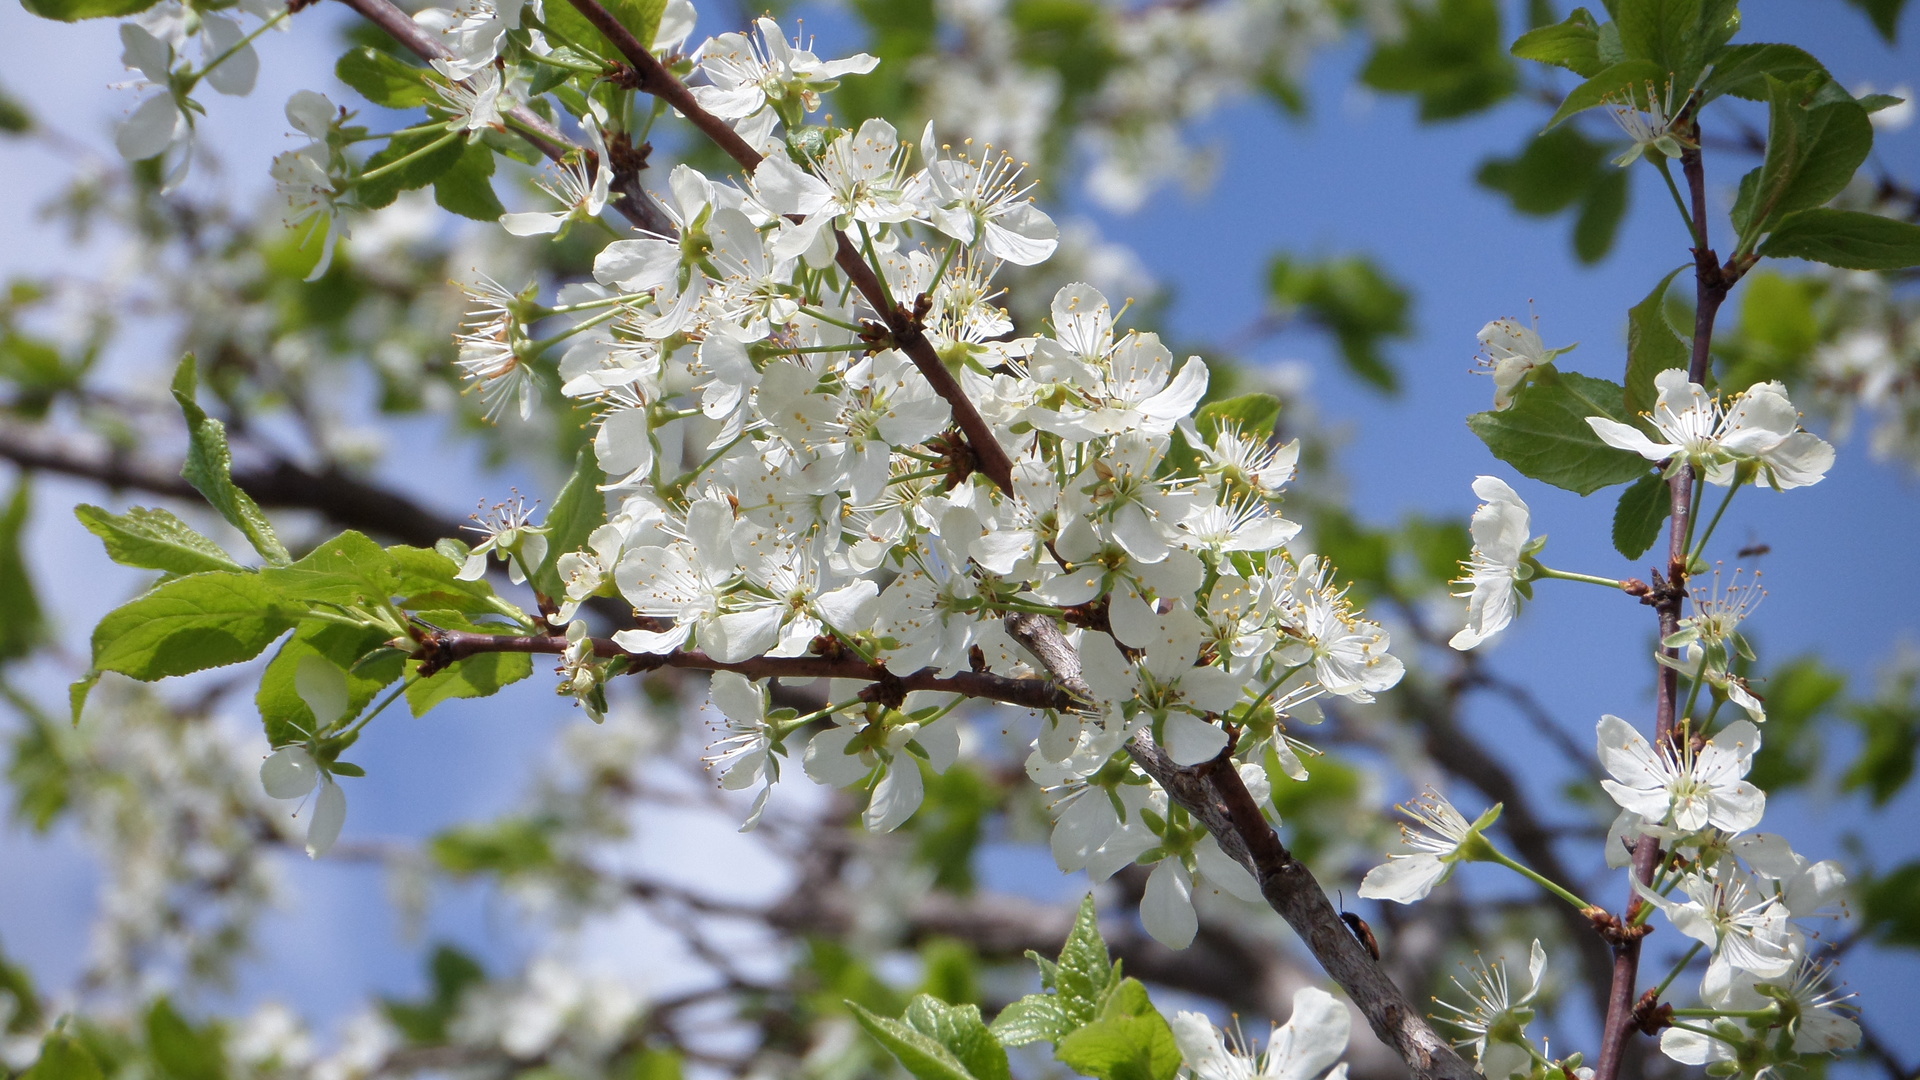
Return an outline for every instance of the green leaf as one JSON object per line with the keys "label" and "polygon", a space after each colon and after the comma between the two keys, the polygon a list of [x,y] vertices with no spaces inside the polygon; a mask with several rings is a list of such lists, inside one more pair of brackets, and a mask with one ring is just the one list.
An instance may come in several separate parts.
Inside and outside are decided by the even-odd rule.
{"label": "green leaf", "polygon": [[1056,1058],[1082,1074],[1102,1080],[1172,1080],[1183,1060],[1165,1017],[1152,1006],[1144,986],[1138,980],[1129,978],[1114,984],[1106,996],[1098,1019],[1066,1036],[1056,1048]]}
{"label": "green leaf", "polygon": [[1768,720],[1761,748],[1754,758],[1748,780],[1771,794],[1815,780],[1832,731],[1827,721],[1843,697],[1847,678],[1811,656],[1801,656],[1768,673],[1763,689]]}
{"label": "green leaf", "polygon": [[275,747],[303,741],[316,732],[314,715],[297,691],[294,677],[302,659],[317,656],[346,672],[348,691],[347,716],[356,717],[380,691],[404,674],[405,654],[396,649],[386,649],[387,632],[375,627],[356,627],[330,622],[310,621],[302,623],[268,663],[255,696],[269,743]]}
{"label": "green leaf", "polygon": [[933,1037],[917,1030],[905,1022],[878,1016],[856,1003],[849,1001],[848,1005],[853,1011],[857,1019],[873,1038],[892,1054],[908,1072],[919,1080],[984,1080],[975,1077],[957,1055]]}
{"label": "green leaf", "polygon": [[1848,711],[1848,718],[1862,731],[1863,743],[1856,758],[1842,777],[1842,791],[1866,790],[1876,808],[1884,806],[1899,794],[1913,776],[1920,747],[1920,704],[1914,697],[1914,683],[1920,676],[1908,670],[1885,691],[1873,700],[1855,704]]}
{"label": "green leaf", "polygon": [[80,679],[76,680],[69,685],[68,694],[72,723],[76,725],[80,722],[87,701],[93,688],[101,677],[99,672],[91,671]]}
{"label": "green leaf", "polygon": [[1430,121],[1463,116],[1489,108],[1511,94],[1518,83],[1514,65],[1506,50],[1498,0],[1438,0],[1434,2],[1402,2],[1399,12],[1406,30],[1398,40],[1379,42],[1360,75],[1365,84],[1386,92],[1417,95],[1421,120]]}
{"label": "green leaf", "polygon": [[1202,437],[1210,441],[1216,438],[1223,426],[1230,424],[1243,436],[1258,441],[1269,440],[1275,432],[1282,409],[1282,402],[1277,396],[1263,393],[1253,393],[1210,403],[1202,407],[1195,415],[1196,426]]}
{"label": "green leaf", "polygon": [[[461,565],[436,550],[405,546],[396,546],[385,549],[395,574],[394,592],[402,608],[417,611],[431,609],[450,610],[470,615],[504,614],[503,608],[517,612],[517,608],[496,598],[491,586],[484,580],[464,581],[456,577]],[[523,612],[519,617],[524,622],[529,621]]]}
{"label": "green leaf", "polygon": [[1717,59],[1713,71],[1701,86],[1702,104],[1724,94],[1753,101],[1767,100],[1769,95],[1765,75],[1791,84],[1814,74],[1828,76],[1824,65],[1810,54],[1797,47],[1783,44],[1750,43],[1730,47]]}
{"label": "green leaf", "polygon": [[106,615],[92,632],[93,670],[118,672],[146,681],[239,663],[252,658],[293,625],[300,610],[286,603],[281,595],[254,573],[206,572],[173,579]]}
{"label": "green leaf", "polygon": [[492,150],[481,142],[467,145],[456,165],[434,181],[435,202],[444,209],[478,221],[495,222],[506,212],[493,190],[491,178],[495,168],[495,156]]}
{"label": "green leaf", "polygon": [[584,549],[592,532],[607,522],[606,501],[600,487],[606,479],[599,466],[594,447],[588,443],[578,449],[574,471],[556,498],[546,520],[548,548],[545,557],[532,576],[533,585],[540,594],[555,599],[565,596],[565,585],[557,572],[557,561],[561,555]]}
{"label": "green leaf", "polygon": [[1584,8],[1576,8],[1565,21],[1531,30],[1515,41],[1510,51],[1513,56],[1562,67],[1589,78],[1599,73],[1606,65],[1600,58],[1598,48],[1598,25],[1592,15]]}
{"label": "green leaf", "polygon": [[[478,698],[490,696],[506,686],[526,678],[532,674],[531,654],[494,652],[480,654],[457,661],[441,672],[408,685],[405,695],[413,715],[421,716],[443,701],[459,698]],[[444,625],[432,611],[422,615],[437,625]]]}
{"label": "green leaf", "polygon": [[[618,60],[621,54],[568,0],[560,0],[544,10],[545,24],[567,42],[610,60]],[[604,0],[604,7],[644,45],[651,48],[667,0]]]}
{"label": "green leaf", "polygon": [[1863,212],[1819,208],[1800,211],[1783,219],[1758,251],[1765,257],[1802,258],[1842,268],[1858,270],[1897,270],[1920,265],[1920,226]]}
{"label": "green leaf", "polygon": [[1737,0],[1615,0],[1609,6],[1613,9],[1622,49],[1627,57],[1651,61],[1664,75],[1670,72],[1674,83],[1683,89],[1692,86],[1709,60],[1713,59],[1738,28]]}
{"label": "green leaf", "polygon": [[367,46],[360,46],[347,51],[337,62],[335,72],[338,78],[374,104],[393,109],[404,110],[417,108],[437,98],[425,81],[430,69],[410,65],[391,53]]}
{"label": "green leaf", "polygon": [[976,1080],[1011,1080],[1007,1052],[983,1021],[978,1007],[971,1004],[951,1005],[925,993],[910,1001],[903,1018],[910,1027],[931,1038],[947,1049]]}
{"label": "green leaf", "polygon": [[1350,372],[1390,393],[1397,388],[1397,375],[1379,349],[1385,337],[1405,337],[1412,333],[1409,292],[1367,257],[1347,256],[1306,263],[1279,254],[1269,265],[1269,297],[1283,314],[1301,314],[1334,334]]}
{"label": "green leaf", "polygon": [[438,146],[411,159],[393,171],[356,184],[354,189],[360,202],[368,208],[375,209],[390,205],[401,192],[426,187],[459,164],[468,148],[461,137],[440,142],[448,132],[432,129],[393,137],[386,147],[368,158],[361,169],[367,173],[400,161],[438,142]]}
{"label": "green leaf", "polygon": [[387,603],[399,589],[398,576],[386,551],[362,533],[349,530],[327,540],[297,562],[281,567],[269,567],[261,572],[262,579],[289,599],[344,606]]}
{"label": "green leaf", "polygon": [[46,18],[66,22],[105,17],[121,17],[141,12],[153,6],[158,0],[21,0],[23,6],[28,12]]}
{"label": "green leaf", "polygon": [[1521,391],[1510,409],[1473,414],[1467,423],[1495,455],[1528,477],[1585,495],[1602,488],[1638,479],[1648,465],[1639,455],[1604,444],[1585,421],[1588,416],[1602,416],[1626,423],[1634,422],[1624,406],[1624,389],[1618,383],[1542,367]]}
{"label": "green leaf", "polygon": [[1659,372],[1675,368],[1688,369],[1691,361],[1691,347],[1672,329],[1665,316],[1665,297],[1671,282],[1686,266],[1668,273],[1642,302],[1629,310],[1628,341],[1628,362],[1625,374],[1624,408],[1632,415],[1653,410],[1657,395],[1654,379]]}
{"label": "green leaf", "polygon": [[1048,962],[1031,952],[1027,954],[1039,964],[1046,993],[1028,995],[1006,1008],[991,1026],[1003,1045],[1016,1046],[1042,1040],[1057,1042],[1070,1032],[1094,1019],[1115,978],[1115,970],[1098,929],[1098,912],[1091,895],[1084,897],[1073,927],[1056,962]]}
{"label": "green leaf", "polygon": [[469,988],[486,983],[486,971],[478,962],[454,947],[443,944],[435,948],[428,965],[431,987],[429,994],[417,1003],[383,998],[380,1009],[412,1044],[434,1046],[444,1044],[448,1037],[448,1027],[458,1011],[462,998]]}
{"label": "green leaf", "polygon": [[490,823],[460,825],[437,834],[429,842],[429,852],[438,866],[454,876],[467,877],[484,873],[506,878],[529,875],[549,870],[556,864],[550,837],[551,824],[531,818],[513,817]]}
{"label": "green leaf", "polygon": [[1657,86],[1665,84],[1667,73],[1648,60],[1634,59],[1613,64],[1588,79],[1569,93],[1544,127],[1549,131],[1568,118],[1583,111],[1631,96],[1644,101],[1647,83],[1652,82]]}
{"label": "green leaf", "polygon": [[48,1035],[42,1046],[40,1056],[33,1066],[20,1075],[20,1080],[104,1080],[104,1074],[92,1054],[74,1037],[63,1030],[57,1030]]}
{"label": "green leaf", "polygon": [[13,799],[15,820],[27,823],[36,831],[44,833],[71,804],[76,752],[72,736],[63,730],[48,716],[36,709],[21,709],[25,723],[11,736],[10,757],[5,774]]}
{"label": "green leaf", "polygon": [[1787,213],[1821,206],[1843,190],[1872,148],[1873,129],[1865,110],[1822,74],[1791,83],[1764,75],[1770,104],[1767,152],[1762,165],[1742,181],[1732,217],[1743,244],[1772,230]]}
{"label": "green leaf", "polygon": [[1847,0],[1854,6],[1866,14],[1882,38],[1890,45],[1896,41],[1899,22],[1905,0]]}
{"label": "green leaf", "polygon": [[1908,948],[1920,948],[1920,861],[1909,861],[1887,873],[1871,877],[1860,886],[1859,893],[1863,925],[1860,932],[1886,944]]}
{"label": "green leaf", "polygon": [[166,509],[133,507],[124,515],[117,515],[97,506],[81,504],[75,507],[75,515],[89,531],[101,538],[110,557],[122,565],[180,574],[217,570],[237,571],[243,569],[212,540],[200,534]]}
{"label": "green leaf", "polygon": [[1573,234],[1573,243],[1576,256],[1582,263],[1591,265],[1603,259],[1612,247],[1628,206],[1630,190],[1627,171],[1615,168],[1601,174],[1583,199]]}
{"label": "green leaf", "polygon": [[1600,176],[1620,172],[1609,163],[1606,144],[1590,139],[1573,126],[1563,126],[1533,137],[1517,156],[1507,159],[1489,159],[1482,164],[1476,178],[1480,185],[1505,194],[1517,212],[1539,216],[1556,214],[1575,204],[1592,188]]}
{"label": "green leaf", "polygon": [[1615,509],[1612,528],[1612,540],[1616,550],[1629,559],[1637,559],[1652,547],[1658,537],[1659,527],[1671,512],[1670,487],[1658,472],[1649,472],[1624,490]]}
{"label": "green leaf", "polygon": [[198,1029],[183,1019],[165,998],[160,998],[150,1009],[145,1020],[148,1048],[160,1075],[167,1080],[224,1080],[226,1068],[222,1037],[217,1027],[211,1025]]}
{"label": "green leaf", "polygon": [[24,476],[18,480],[13,494],[0,518],[0,662],[22,658],[38,646],[45,635],[44,615],[25,562],[22,540],[30,509],[30,491],[28,482]]}
{"label": "green leaf", "polygon": [[256,551],[270,564],[281,565],[290,561],[290,556],[255,501],[231,479],[231,456],[223,424],[207,415],[196,403],[197,374],[195,356],[187,353],[177,367],[171,390],[185,417],[190,441],[187,457],[181,474],[227,521],[242,532]]}

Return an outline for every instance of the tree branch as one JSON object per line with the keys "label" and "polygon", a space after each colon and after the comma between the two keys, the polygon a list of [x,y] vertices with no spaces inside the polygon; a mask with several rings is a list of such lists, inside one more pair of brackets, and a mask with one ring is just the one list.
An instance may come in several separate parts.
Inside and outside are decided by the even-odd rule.
{"label": "tree branch", "polygon": [[[957,378],[934,351],[915,314],[887,301],[887,294],[877,276],[844,234],[837,230],[836,263],[879,316],[898,347],[905,351],[936,392],[949,404],[955,422],[966,437],[976,459],[977,468],[1004,491],[1012,491],[1011,458],[961,387]],[[688,88],[597,0],[571,0],[573,6],[613,43],[632,68],[635,88],[656,96],[684,116],[750,174],[764,159],[724,121],[701,107]],[[354,3],[373,3],[385,0],[347,0]]]}
{"label": "tree branch", "polygon": [[[399,43],[426,61],[449,58],[452,54],[421,27],[403,10],[388,0],[340,0],[346,5],[396,39]],[[522,138],[550,160],[559,162],[570,153],[583,152],[541,116],[521,104],[504,113]],[[638,182],[637,172],[629,174],[616,170],[615,177],[621,181],[617,190],[620,196],[612,203],[632,224],[650,232],[666,232],[672,224]],[[612,167],[612,163],[600,162],[598,167]]]}
{"label": "tree branch", "polygon": [[[987,672],[962,672],[943,677],[930,667],[907,675],[894,675],[884,667],[853,658],[803,657],[757,657],[741,662],[724,662],[697,651],[676,651],[664,654],[629,653],[609,639],[593,639],[595,655],[602,658],[625,657],[635,672],[663,668],[734,672],[755,680],[778,678],[804,679],[837,678],[870,682],[863,699],[894,704],[906,693],[924,691],[955,694],[1036,709],[1071,710],[1084,703],[1047,679],[1018,679]],[[490,634],[444,630],[428,630],[422,633],[419,654],[423,675],[435,672],[458,660],[490,651],[557,655],[565,652],[569,644],[565,636]]]}
{"label": "tree branch", "polygon": [[[461,521],[432,513],[406,497],[331,467],[316,472],[283,460],[265,467],[235,471],[232,480],[264,507],[305,509],[317,512],[341,526],[393,538],[417,546],[431,546],[437,539],[460,535]],[[111,490],[132,490],[198,502],[202,497],[178,474],[111,448],[85,446],[73,437],[44,428],[10,423],[0,426],[0,457],[26,469],[57,473],[97,482]]]}
{"label": "tree branch", "polygon": [[1435,1030],[1342,921],[1309,869],[1291,855],[1268,823],[1231,762],[1231,747],[1212,762],[1190,768],[1175,765],[1143,730],[1126,746],[1133,759],[1177,801],[1206,826],[1227,854],[1252,871],[1267,902],[1292,927],[1330,976],[1343,988],[1368,1021],[1377,1037],[1393,1049],[1420,1080],[1472,1080],[1480,1075]]}

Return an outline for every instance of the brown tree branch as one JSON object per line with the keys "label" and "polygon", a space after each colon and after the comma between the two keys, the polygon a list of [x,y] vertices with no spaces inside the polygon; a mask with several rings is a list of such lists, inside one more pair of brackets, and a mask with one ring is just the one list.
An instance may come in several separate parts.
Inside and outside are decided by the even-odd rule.
{"label": "brown tree branch", "polygon": [[[421,27],[403,10],[388,0],[340,0],[347,6],[386,32],[402,45],[426,61],[449,58],[452,54]],[[639,183],[637,171],[629,173],[616,169],[617,191],[620,196],[612,203],[632,224],[649,232],[662,233],[671,229],[671,223]],[[525,106],[520,104],[504,113],[520,136],[549,159],[558,162],[571,153],[584,153],[548,122]],[[598,168],[614,167],[608,162],[599,162]]]}
{"label": "brown tree branch", "polygon": [[[836,262],[855,288],[880,317],[896,345],[906,352],[936,392],[949,404],[955,423],[965,435],[976,459],[977,468],[1004,491],[1012,491],[1011,458],[922,331],[918,316],[889,300],[880,279],[844,234],[837,230]],[[764,159],[724,121],[701,107],[689,89],[597,0],[571,0],[573,6],[613,43],[632,68],[635,88],[656,96],[684,116],[747,171],[752,172]],[[356,3],[372,3],[384,0],[350,0]]]}
{"label": "brown tree branch", "polygon": [[1343,922],[1309,869],[1291,855],[1265,818],[1231,762],[1231,747],[1212,762],[1189,768],[1176,765],[1144,731],[1128,742],[1127,750],[1144,771],[1208,828],[1225,852],[1253,873],[1267,902],[1292,927],[1330,976],[1343,988],[1368,1021],[1377,1037],[1394,1050],[1420,1080],[1471,1080],[1479,1075],[1430,1024]]}
{"label": "brown tree branch", "polygon": [[[402,495],[330,467],[316,472],[283,460],[261,468],[237,470],[232,480],[264,507],[305,509],[319,513],[337,524],[419,546],[431,546],[437,539],[460,535],[462,521],[437,515]],[[0,457],[26,469],[57,473],[97,482],[111,490],[131,490],[198,502],[202,497],[176,472],[105,446],[87,446],[72,436],[46,428],[10,423],[0,426]]]}
{"label": "brown tree branch", "polygon": [[[630,653],[609,639],[593,639],[595,655],[602,658],[625,657],[634,672],[663,668],[734,672],[755,680],[837,678],[869,682],[862,696],[868,700],[894,704],[906,693],[921,691],[955,694],[1036,709],[1070,710],[1084,703],[1049,680],[1012,678],[988,672],[962,672],[942,677],[932,667],[902,676],[854,657],[758,657],[738,662],[721,661],[697,651],[678,650],[664,654]],[[564,636],[492,634],[443,630],[424,630],[419,651],[423,675],[435,672],[460,659],[490,651],[557,655],[565,652],[569,643]]]}

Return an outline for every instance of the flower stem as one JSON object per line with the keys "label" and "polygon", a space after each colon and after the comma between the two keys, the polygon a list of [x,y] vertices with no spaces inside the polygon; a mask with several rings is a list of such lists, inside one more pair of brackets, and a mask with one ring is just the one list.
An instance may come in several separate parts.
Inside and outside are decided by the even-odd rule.
{"label": "flower stem", "polygon": [[1620,580],[1605,577],[1558,570],[1539,564],[1537,560],[1533,563],[1537,574],[1541,577],[1594,584],[1617,590],[1623,586]]}
{"label": "flower stem", "polygon": [[441,137],[393,161],[361,174],[353,179],[352,184],[356,186],[392,173],[407,165],[436,151],[450,142],[461,137],[466,133],[460,130],[451,130]]}
{"label": "flower stem", "polygon": [[857,697],[843,702],[835,703],[815,711],[778,724],[770,724],[776,738],[782,738],[816,720],[830,716],[838,712],[851,709],[866,704],[863,699]]}
{"label": "flower stem", "polygon": [[845,321],[827,314],[814,308],[803,306],[799,310],[810,317],[836,327],[858,333],[865,333],[865,328],[857,324]]}
{"label": "flower stem", "polygon": [[1674,1009],[1672,1015],[1680,1017],[1707,1018],[1779,1019],[1780,1011],[1776,1005],[1767,1008],[1754,1010],[1725,1010],[1706,1008],[1696,1008]]}
{"label": "flower stem", "polygon": [[291,9],[282,9],[234,44],[211,59],[204,67],[190,75],[188,82],[189,91],[204,76],[248,46],[261,35],[291,15]]}
{"label": "flower stem", "polygon": [[1666,161],[1664,157],[1655,158],[1650,153],[1648,156],[1661,174],[1693,241],[1696,246],[1705,247],[1705,241],[1700,235],[1697,227]]}
{"label": "flower stem", "polygon": [[527,347],[529,356],[538,356],[547,349],[583,331],[606,322],[618,316],[618,309],[604,312],[574,325],[550,337],[528,340]]}
{"label": "flower stem", "polygon": [[1707,529],[1691,552],[1690,561],[1701,556],[1725,512],[1743,483],[1743,479],[1737,477],[1729,487],[1726,495],[1710,521]]}
{"label": "flower stem", "polygon": [[1539,885],[1558,897],[1573,905],[1576,909],[1585,910],[1592,906],[1586,901],[1575,894],[1488,844],[1487,848],[1494,856],[1493,861],[1518,873]]}
{"label": "flower stem", "polygon": [[1703,947],[1703,943],[1696,941],[1686,954],[1678,961],[1654,991],[1654,996],[1656,1000],[1664,996],[1665,992]]}

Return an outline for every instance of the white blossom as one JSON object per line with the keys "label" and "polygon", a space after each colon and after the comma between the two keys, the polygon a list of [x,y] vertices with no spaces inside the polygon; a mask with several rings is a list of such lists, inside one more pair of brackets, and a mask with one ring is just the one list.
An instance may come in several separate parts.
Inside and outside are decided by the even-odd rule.
{"label": "white blossom", "polygon": [[1598,725],[1599,755],[1611,778],[1600,782],[1618,805],[1652,823],[1667,823],[1684,832],[1693,832],[1710,825],[1728,832],[1742,832],[1757,825],[1764,812],[1765,794],[1744,779],[1761,742],[1757,728],[1745,720],[1730,723],[1697,751],[1689,744],[1677,751],[1665,744],[1657,751],[1631,724],[1609,714]]}
{"label": "white blossom", "polygon": [[1507,483],[1493,476],[1478,476],[1472,487],[1483,502],[1474,514],[1469,527],[1475,543],[1469,560],[1462,565],[1467,575],[1454,583],[1467,588],[1453,595],[1469,598],[1467,624],[1448,642],[1454,649],[1471,650],[1510,624],[1519,602],[1517,588],[1522,578],[1522,560],[1530,541],[1530,512],[1527,505]]}
{"label": "white blossom", "polygon": [[1712,483],[1723,487],[1734,482],[1741,465],[1752,464],[1777,491],[1818,483],[1834,461],[1834,450],[1826,441],[1798,427],[1798,415],[1780,382],[1758,383],[1739,393],[1725,406],[1699,384],[1688,381],[1686,370],[1676,368],[1660,372],[1654,379],[1659,394],[1649,420],[1661,437],[1657,442],[1636,427],[1604,417],[1587,417],[1587,422],[1608,445],[1633,452],[1653,462],[1692,463]]}

